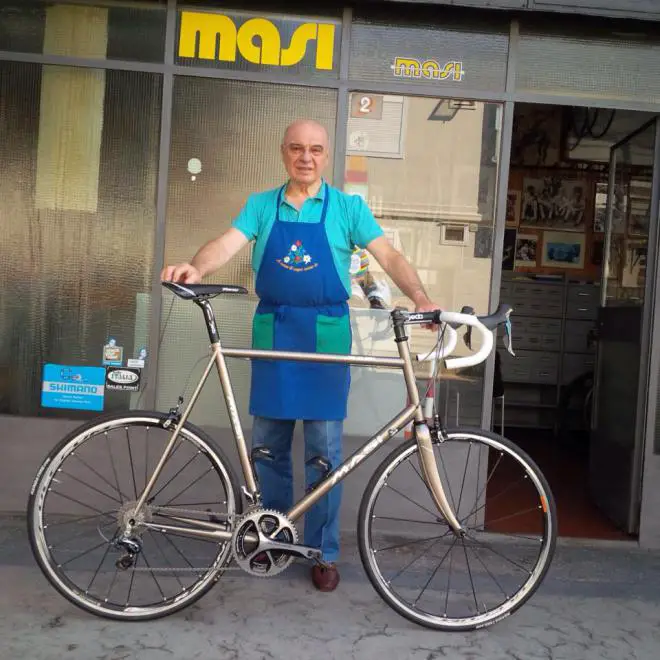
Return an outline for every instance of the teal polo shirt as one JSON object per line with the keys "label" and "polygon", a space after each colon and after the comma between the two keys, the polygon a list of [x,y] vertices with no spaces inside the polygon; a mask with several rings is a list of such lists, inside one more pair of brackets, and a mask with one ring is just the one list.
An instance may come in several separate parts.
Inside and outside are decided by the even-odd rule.
{"label": "teal polo shirt", "polygon": [[[320,222],[326,189],[330,195],[326,220],[326,232],[336,268],[349,296],[351,291],[349,268],[352,254],[355,247],[364,248],[373,240],[384,234],[383,230],[378,224],[366,203],[360,196],[347,194],[331,186],[322,185],[317,195],[306,200],[299,211],[282,196],[280,207],[280,220],[288,222],[304,222],[313,223]],[[251,195],[231,225],[244,234],[249,241],[255,241],[252,257],[252,268],[257,274],[275,219],[278,194],[281,186],[273,189]]]}

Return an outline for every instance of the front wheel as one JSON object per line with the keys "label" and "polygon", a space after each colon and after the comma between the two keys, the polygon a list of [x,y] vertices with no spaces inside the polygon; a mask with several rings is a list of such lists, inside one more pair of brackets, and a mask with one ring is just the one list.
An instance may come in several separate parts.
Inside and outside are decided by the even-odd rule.
{"label": "front wheel", "polygon": [[422,626],[441,631],[467,631],[491,625],[511,614],[530,598],[541,583],[551,563],[556,543],[557,523],[555,503],[546,480],[529,456],[507,439],[484,430],[459,429],[449,431],[445,440],[434,443],[434,453],[447,497],[465,532],[465,536],[455,535],[436,507],[423,477],[417,443],[413,440],[396,448],[379,466],[366,488],[358,514],[358,541],[361,558],[368,577],[381,597],[401,615]]}
{"label": "front wheel", "polygon": [[[232,556],[229,541],[195,538],[158,528],[157,524],[184,527],[181,518],[224,524],[230,532],[236,514],[241,512],[240,496],[230,464],[207,435],[189,423],[184,425],[144,507],[135,514],[135,505],[172,435],[173,427],[162,413],[137,411],[133,413],[102,416],[76,429],[59,443],[45,459],[32,486],[28,507],[28,532],[33,553],[44,575],[59,592],[74,604],[91,613],[112,619],[143,620],[158,618],[182,609],[204,595],[220,576]],[[121,533],[130,519],[135,531],[129,546]]]}

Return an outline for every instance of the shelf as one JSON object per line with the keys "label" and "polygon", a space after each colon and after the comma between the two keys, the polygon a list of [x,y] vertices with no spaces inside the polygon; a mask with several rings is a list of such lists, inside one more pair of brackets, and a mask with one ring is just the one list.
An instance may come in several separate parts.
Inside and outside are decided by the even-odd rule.
{"label": "shelf", "polygon": [[[526,402],[522,402],[510,401],[505,399],[504,404],[505,407],[527,408],[540,409],[556,409],[558,404],[542,403]],[[500,399],[494,399],[495,403],[500,406],[502,405]]]}

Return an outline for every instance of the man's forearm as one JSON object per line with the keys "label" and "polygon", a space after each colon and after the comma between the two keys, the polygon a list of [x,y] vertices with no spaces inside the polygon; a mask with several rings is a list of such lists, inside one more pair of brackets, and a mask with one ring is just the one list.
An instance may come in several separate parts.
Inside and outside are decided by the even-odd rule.
{"label": "man's forearm", "polygon": [[219,237],[210,241],[201,247],[190,262],[200,273],[202,278],[216,271],[224,265],[248,242],[246,237],[242,233],[237,230],[232,228]]}
{"label": "man's forearm", "polygon": [[399,252],[395,252],[391,256],[387,264],[384,268],[393,281],[404,294],[414,302],[417,307],[432,303],[429,298],[416,271]]}

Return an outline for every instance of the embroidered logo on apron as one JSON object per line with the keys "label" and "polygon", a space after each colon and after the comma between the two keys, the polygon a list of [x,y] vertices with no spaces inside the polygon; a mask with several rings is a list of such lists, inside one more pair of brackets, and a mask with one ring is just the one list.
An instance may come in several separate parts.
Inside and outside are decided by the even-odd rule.
{"label": "embroidered logo on apron", "polygon": [[284,258],[276,260],[279,265],[289,270],[299,272],[304,271],[308,271],[318,266],[318,262],[314,262],[311,255],[307,253],[301,241],[297,240],[291,246],[288,253]]}

